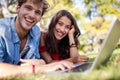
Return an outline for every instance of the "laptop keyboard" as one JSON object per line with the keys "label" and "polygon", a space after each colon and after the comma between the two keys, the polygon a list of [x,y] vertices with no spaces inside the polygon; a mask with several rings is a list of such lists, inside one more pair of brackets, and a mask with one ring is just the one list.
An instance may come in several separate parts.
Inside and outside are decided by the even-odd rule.
{"label": "laptop keyboard", "polygon": [[84,63],[75,64],[76,67],[70,70],[65,71],[67,72],[83,72],[87,70],[91,67],[92,63],[93,62],[82,62]]}

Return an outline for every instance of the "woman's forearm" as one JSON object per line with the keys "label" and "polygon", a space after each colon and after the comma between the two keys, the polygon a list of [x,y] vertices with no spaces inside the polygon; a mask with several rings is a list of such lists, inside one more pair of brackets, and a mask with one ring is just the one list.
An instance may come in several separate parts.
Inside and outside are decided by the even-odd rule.
{"label": "woman's forearm", "polygon": [[78,49],[77,50],[77,45],[75,43],[74,37],[71,33],[71,35],[69,35],[69,39],[70,51],[70,57],[75,57],[79,56]]}

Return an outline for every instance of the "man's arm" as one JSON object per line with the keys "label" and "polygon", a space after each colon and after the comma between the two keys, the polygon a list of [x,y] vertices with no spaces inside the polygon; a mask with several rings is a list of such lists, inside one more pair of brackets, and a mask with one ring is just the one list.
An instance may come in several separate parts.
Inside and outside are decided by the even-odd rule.
{"label": "man's arm", "polygon": [[[68,61],[58,61],[60,62],[49,63],[51,64],[39,65],[34,65],[34,67],[33,69],[33,65],[26,65],[22,66],[9,64],[5,63],[0,63],[0,78],[2,78],[11,76],[15,77],[13,76],[18,76],[27,74],[36,73],[46,73],[53,72],[57,70],[64,70],[66,68],[70,69],[74,67],[73,63],[72,63]],[[34,73],[33,71],[34,70]]]}
{"label": "man's arm", "polygon": [[0,63],[0,78],[5,77],[12,76],[16,76],[28,73],[32,73],[32,66],[28,65],[29,66],[21,66],[23,67],[16,65],[15,65],[4,63]]}

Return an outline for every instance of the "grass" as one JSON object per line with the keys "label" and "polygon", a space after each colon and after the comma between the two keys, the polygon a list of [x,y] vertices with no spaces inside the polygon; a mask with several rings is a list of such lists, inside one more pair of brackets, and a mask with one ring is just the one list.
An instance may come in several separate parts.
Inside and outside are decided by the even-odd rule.
{"label": "grass", "polygon": [[[72,73],[56,75],[52,75],[38,74],[32,74],[24,76],[13,77],[12,79],[12,77],[4,79],[2,80],[119,80],[120,78],[120,72],[119,74],[120,66],[120,49],[118,48],[119,49],[115,49],[113,53],[108,62],[101,66],[100,67],[100,68],[95,70],[88,74],[76,74]],[[92,56],[91,58],[93,58]]]}

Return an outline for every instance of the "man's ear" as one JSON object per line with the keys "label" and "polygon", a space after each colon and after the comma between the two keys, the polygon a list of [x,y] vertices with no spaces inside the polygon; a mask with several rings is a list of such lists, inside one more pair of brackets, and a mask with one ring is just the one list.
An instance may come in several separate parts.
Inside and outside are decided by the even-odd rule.
{"label": "man's ear", "polygon": [[18,13],[20,9],[20,6],[17,5],[16,8],[16,12]]}

